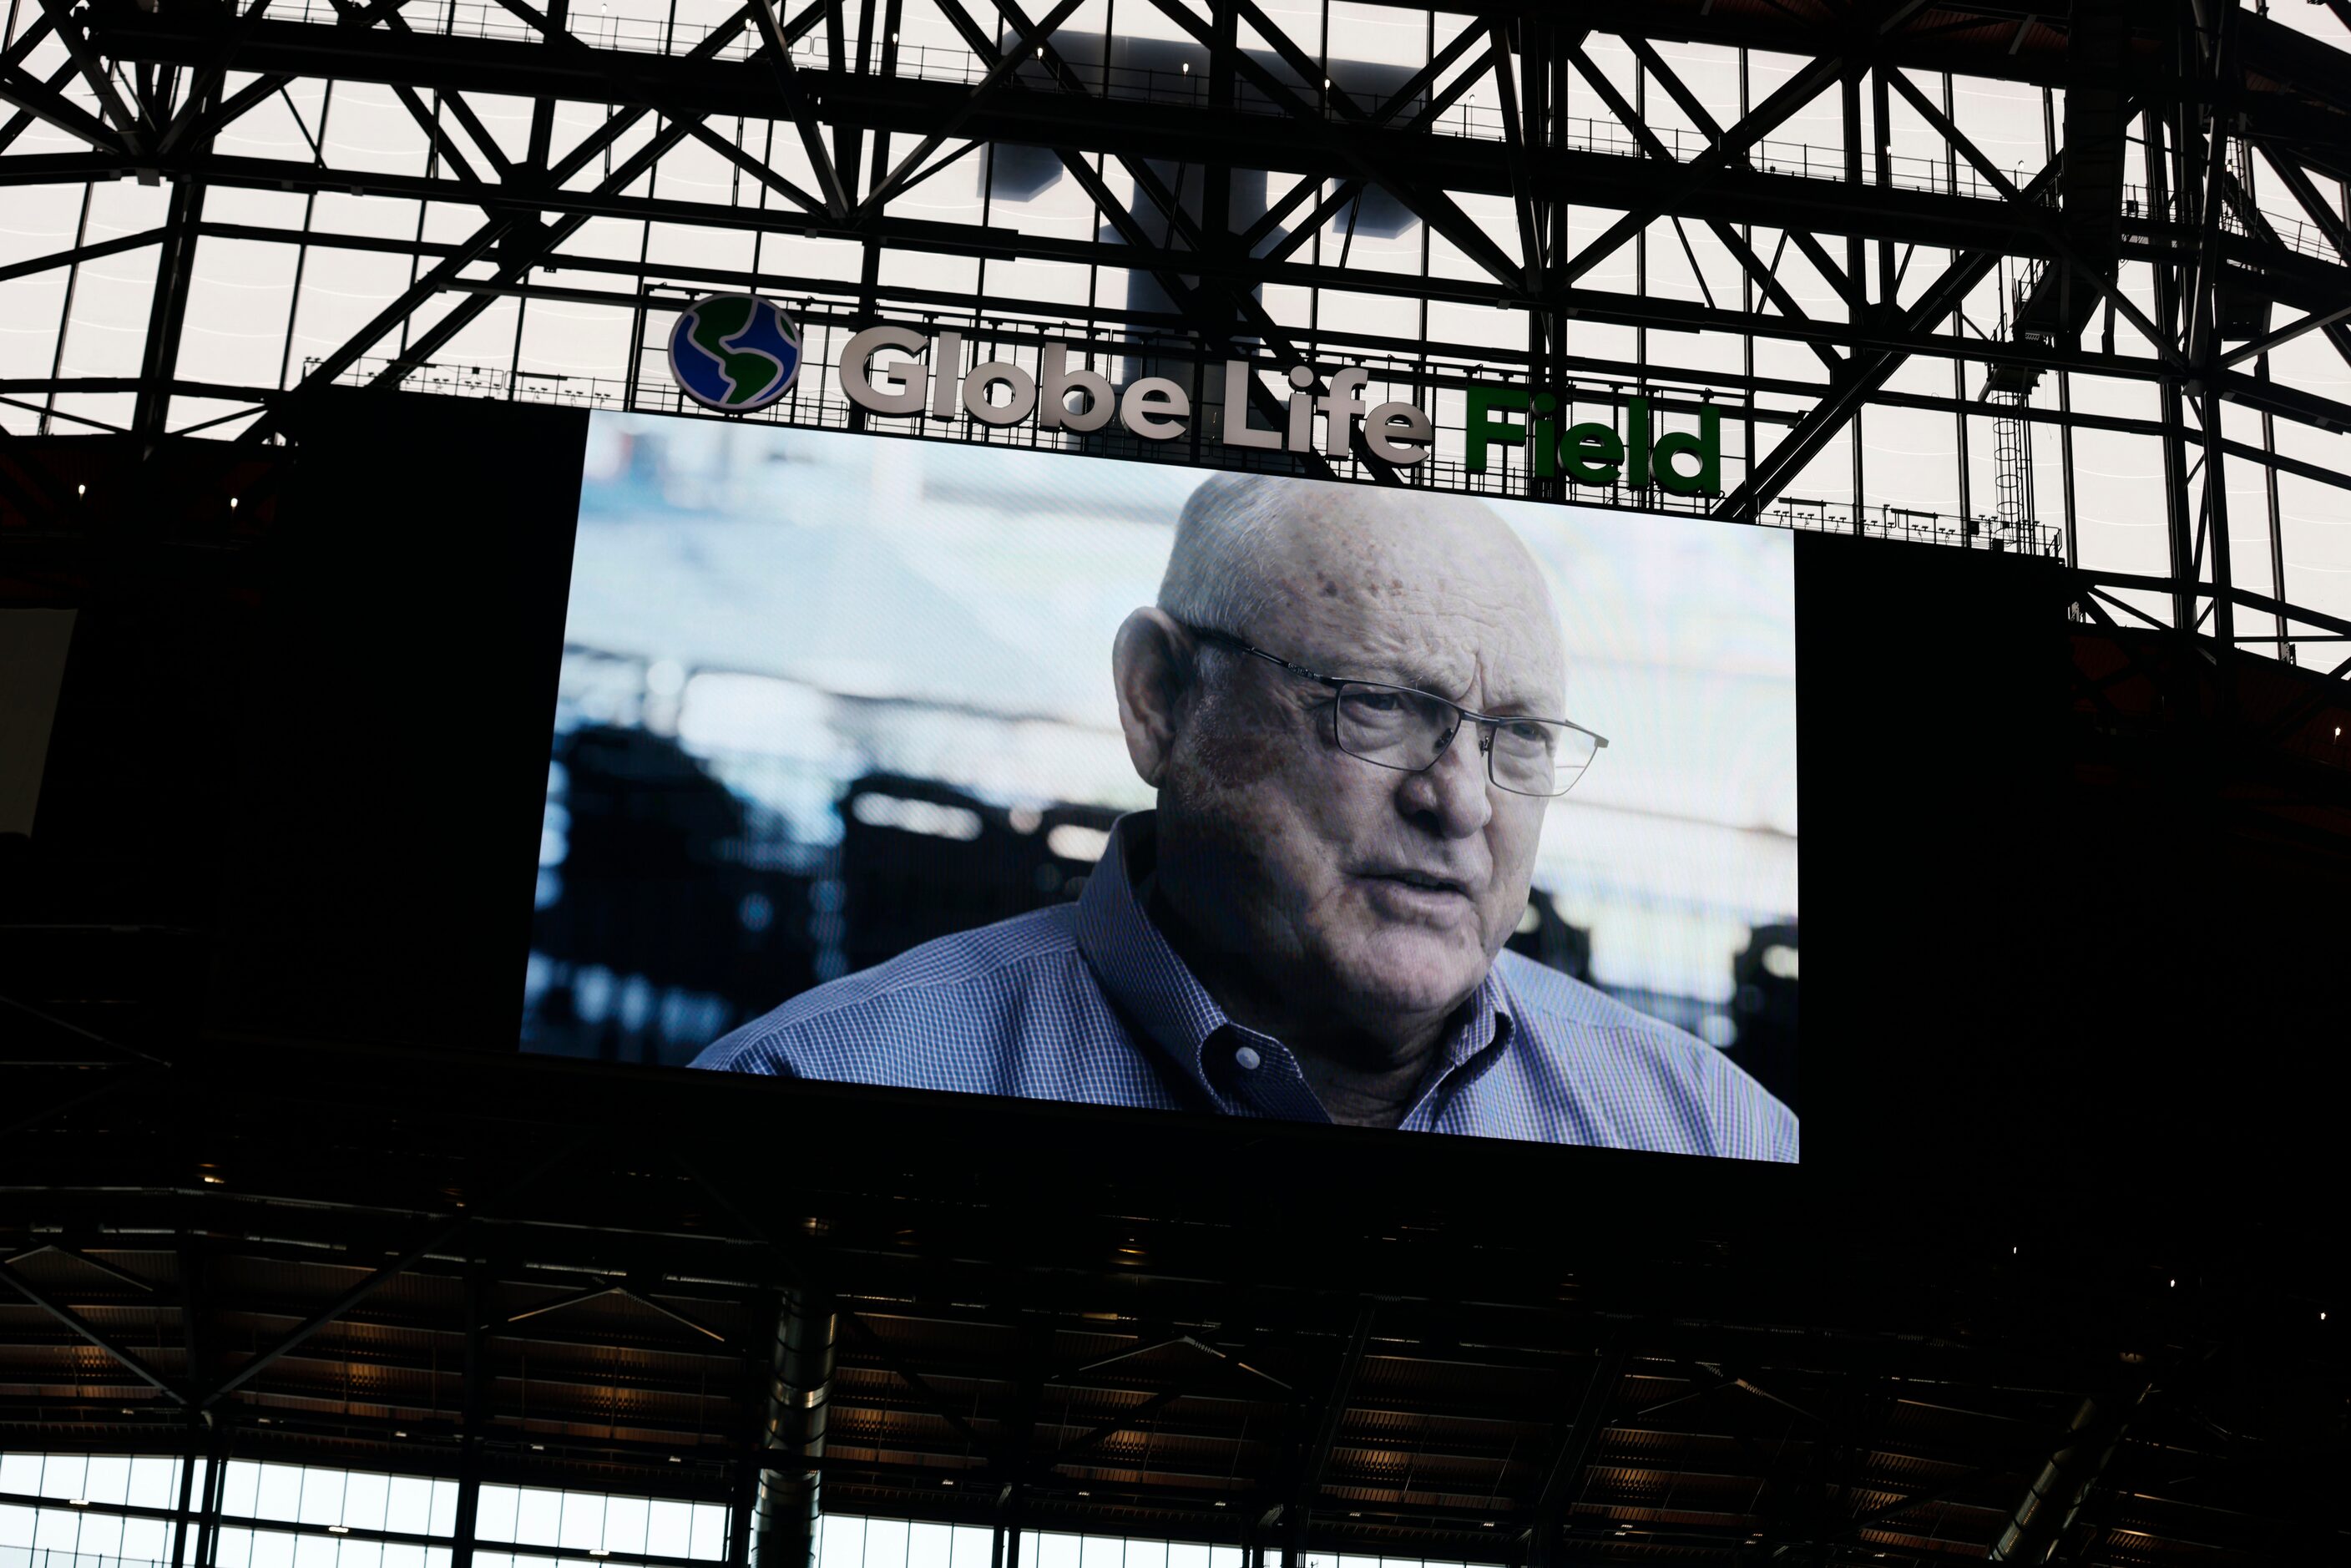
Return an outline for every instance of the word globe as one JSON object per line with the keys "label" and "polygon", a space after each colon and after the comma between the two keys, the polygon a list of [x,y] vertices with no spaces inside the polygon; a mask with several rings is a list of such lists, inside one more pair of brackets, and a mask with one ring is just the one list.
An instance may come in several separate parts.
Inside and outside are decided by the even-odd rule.
{"label": "word globe", "polygon": [[669,357],[674,378],[687,398],[716,412],[748,413],[774,403],[792,387],[800,367],[800,333],[792,319],[773,301],[745,295],[714,295],[696,301],[681,315],[669,340]]}

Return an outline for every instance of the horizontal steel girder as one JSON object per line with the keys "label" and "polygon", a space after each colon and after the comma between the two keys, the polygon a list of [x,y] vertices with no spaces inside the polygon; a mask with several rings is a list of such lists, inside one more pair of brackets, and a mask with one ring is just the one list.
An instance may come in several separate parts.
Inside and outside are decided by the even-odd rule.
{"label": "horizontal steel girder", "polygon": [[[512,40],[263,20],[246,27],[235,60],[240,70],[627,107],[687,104],[714,117],[791,120],[774,73],[764,58],[707,60]],[[1330,139],[1284,134],[1282,115],[1197,104],[1152,103],[1013,86],[970,108],[971,89],[956,83],[810,68],[797,72],[829,126],[925,136],[951,126],[958,138],[1194,164],[1264,168],[1280,173],[1344,180],[1360,172]],[[1663,204],[1660,214],[2035,257],[2055,255],[2043,225],[2008,202],[1771,171],[1727,170]],[[1364,161],[1412,188],[1510,197],[1510,147],[1503,141],[1350,124],[1346,138]],[[1631,155],[1547,148],[1525,170],[1534,199],[1613,211],[1656,207],[1666,195],[1656,160]],[[122,61],[200,68],[219,58],[228,24],[219,16],[188,6],[162,12],[112,11],[96,31],[100,47]],[[868,230],[840,223],[808,231],[857,236]]]}

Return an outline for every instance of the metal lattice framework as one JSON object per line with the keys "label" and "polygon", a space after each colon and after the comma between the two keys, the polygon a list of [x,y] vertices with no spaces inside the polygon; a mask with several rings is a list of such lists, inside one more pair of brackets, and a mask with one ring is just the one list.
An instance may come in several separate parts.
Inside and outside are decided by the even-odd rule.
{"label": "metal lattice framework", "polygon": [[[1715,1186],[1702,1233],[1605,1201],[1562,1221],[1554,1150],[1496,1145],[1476,1190],[1518,1198],[1432,1209],[1438,1146],[1364,1158],[1245,1124],[1073,1117],[1060,1107],[1007,1103],[982,1132],[963,1110],[832,1086],[566,1072],[541,1061],[215,1043],[173,1065],[69,1029],[31,1030],[49,1075],[18,1065],[0,1176],[0,1447],[291,1462],[455,1479],[452,1563],[468,1568],[483,1483],[686,1496],[736,1506],[729,1563],[805,1563],[807,1547],[754,1496],[784,1489],[778,1507],[956,1523],[993,1531],[997,1563],[1043,1563],[1037,1531],[1238,1544],[1250,1568],[1306,1568],[1339,1553],[1515,1564],[1672,1568],[2081,1563],[2126,1568],[2331,1561],[2343,1531],[2325,1506],[2342,1463],[2343,1362],[2317,1306],[2322,1249],[2220,1253],[1987,1213],[1937,1225],[1811,1224]],[[219,1527],[288,1531],[224,1505],[216,1485],[183,1502],[173,1568],[209,1568]]]}
{"label": "metal lattice framework", "polygon": [[[820,371],[862,323],[927,317],[1017,361],[1050,336],[1116,340],[1126,371],[1254,357],[1269,410],[1279,371],[1346,360],[1438,413],[1439,454],[1411,481],[1561,497],[1560,481],[1460,472],[1461,388],[1502,375],[1552,388],[1585,418],[1646,392],[1669,419],[1709,403],[1724,413],[1727,517],[2064,553],[2126,615],[2278,653],[2351,637],[2346,431],[2351,431],[2350,6],[2078,0],[2052,11],[1926,0],[1713,0],[1406,5],[1367,0],[816,0],[799,7],[706,0],[13,0],[0,60],[0,182],[9,189],[0,419],[8,428],[275,437],[307,387],[351,380],[648,408],[679,406],[654,361],[675,309],[713,287],[753,287],[796,301]],[[862,421],[814,373],[776,418],[841,425]],[[1657,507],[1673,497],[1577,489],[1575,500]],[[1394,482],[1363,452],[1314,465]]]}

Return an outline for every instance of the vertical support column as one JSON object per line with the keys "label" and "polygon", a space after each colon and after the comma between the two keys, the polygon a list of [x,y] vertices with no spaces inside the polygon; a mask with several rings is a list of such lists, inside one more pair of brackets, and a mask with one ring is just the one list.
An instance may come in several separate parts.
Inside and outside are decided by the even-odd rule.
{"label": "vertical support column", "polygon": [[[1848,63],[1840,81],[1844,148],[1844,176],[1851,199],[1858,200],[1864,179],[1860,67]],[[1866,263],[1864,239],[1857,234],[1846,236],[1847,318],[1857,329],[1866,325]],[[1865,412],[1857,406],[1850,418],[1852,508],[1853,528],[1856,536],[1862,532],[1865,479]]]}
{"label": "vertical support column", "polygon": [[[2184,435],[2185,411],[2179,376],[2167,373],[2158,385],[2169,570],[2173,580],[2172,610],[2174,627],[2186,633],[2195,625],[2193,579],[2195,575],[2192,528],[2187,503],[2188,478]],[[2167,131],[2174,128],[2150,108],[2142,117],[2146,183],[2149,221],[2162,223],[2171,220],[2172,158],[2178,153],[2176,144],[2167,152]],[[2156,325],[2171,340],[2179,340],[2179,291],[2177,267],[2158,257],[2151,261]]]}
{"label": "vertical support column", "polygon": [[2212,630],[2225,654],[2234,650],[2234,607],[2229,592],[2232,582],[2222,402],[2213,390],[2220,373],[2222,293],[2221,232],[2228,149],[2232,130],[2218,97],[2235,65],[2231,28],[2237,7],[2199,7],[2193,36],[2202,108],[2187,111],[2202,119],[2193,140],[2202,161],[2195,219],[2201,230],[2189,363],[2196,369],[2195,391],[2203,438],[2202,465],[2205,527],[2210,545],[2213,591]]}
{"label": "vertical support column", "polygon": [[[200,1409],[211,1386],[202,1331],[206,1299],[204,1274],[205,1255],[192,1245],[182,1248],[178,1260],[183,1322],[184,1382],[190,1396],[185,1441],[181,1457],[181,1473],[172,1547],[171,1568],[189,1568],[190,1532],[196,1505],[195,1479],[207,1448],[210,1431],[209,1421]],[[207,1495],[211,1485],[211,1466],[204,1466]]]}
{"label": "vertical support column", "polygon": [[[2282,604],[2286,603],[2283,556],[2282,520],[2273,415],[2265,409],[2261,418],[2265,461],[2263,470],[2271,559],[2272,595]],[[2287,641],[2287,619],[2282,612],[2273,616],[2278,657],[2282,662],[2294,663],[2294,645]],[[2265,352],[2256,360],[2256,376],[2265,383],[2271,380],[2269,355]]]}
{"label": "vertical support column", "polygon": [[176,371],[204,203],[204,185],[200,180],[185,176],[174,183],[160,253],[131,426],[143,454],[151,453],[166,431],[172,397],[171,382]]}
{"label": "vertical support column", "polygon": [[486,1362],[487,1320],[490,1309],[488,1284],[484,1267],[469,1266],[463,1289],[465,1318],[461,1393],[461,1431],[458,1458],[458,1490],[452,1551],[452,1568],[471,1568],[475,1542],[480,1489],[480,1465],[487,1408],[486,1388],[492,1375]]}
{"label": "vertical support column", "polygon": [[761,1568],[811,1568],[820,1505],[820,1468],[837,1350],[838,1315],[831,1300],[797,1287],[781,1296],[770,1363],[765,1448],[778,1452],[761,1469],[748,1560]]}
{"label": "vertical support column", "polygon": [[[744,1391],[741,1446],[737,1455],[731,1490],[727,1562],[731,1568],[747,1568],[751,1556],[754,1523],[764,1468],[762,1461],[769,1422],[769,1369],[757,1354],[747,1354],[742,1371]],[[780,1298],[773,1291],[763,1291],[753,1301],[754,1322],[763,1323],[776,1321],[781,1309]]]}
{"label": "vertical support column", "polygon": [[199,1513],[196,1551],[189,1568],[212,1568],[215,1554],[225,1470],[230,1450],[229,1431],[225,1426],[216,1424],[212,1429]]}

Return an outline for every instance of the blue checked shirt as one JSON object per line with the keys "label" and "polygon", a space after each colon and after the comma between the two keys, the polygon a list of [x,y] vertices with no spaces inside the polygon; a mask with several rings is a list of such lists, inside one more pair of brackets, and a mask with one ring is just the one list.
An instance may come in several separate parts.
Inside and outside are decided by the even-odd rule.
{"label": "blue checked shirt", "polygon": [[[703,1051],[695,1067],[931,1090],[1315,1122],[1329,1120],[1288,1048],[1228,1019],[1149,920],[1127,869],[1129,837],[1151,831],[1149,812],[1124,818],[1078,901],[927,943],[871,969],[811,988]],[[1788,1162],[1798,1159],[1797,1118],[1715,1050],[1562,974],[1505,951],[1481,984],[1401,1127],[1406,1130]]]}

